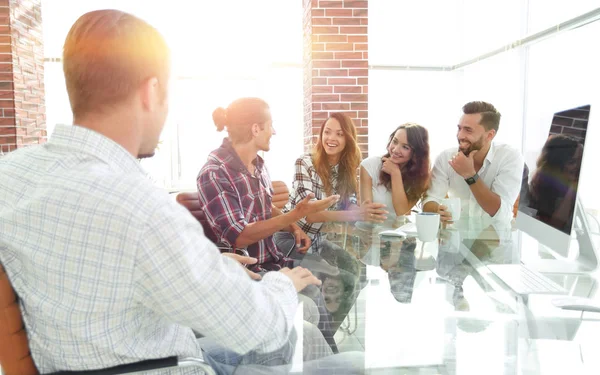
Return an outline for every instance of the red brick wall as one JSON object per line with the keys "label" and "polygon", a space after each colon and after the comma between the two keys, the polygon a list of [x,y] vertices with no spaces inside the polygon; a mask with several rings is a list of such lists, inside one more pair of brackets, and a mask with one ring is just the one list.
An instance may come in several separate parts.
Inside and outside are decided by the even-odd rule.
{"label": "red brick wall", "polygon": [[44,96],[44,65],[41,8],[41,0],[0,0],[0,146],[3,152],[8,152],[27,145],[46,142],[46,126]]}
{"label": "red brick wall", "polygon": [[551,124],[550,134],[564,134],[576,138],[579,142],[584,143],[586,135],[590,111],[590,106],[585,106],[557,113],[553,118],[552,125]]}
{"label": "red brick wall", "polygon": [[343,112],[348,114],[354,121],[358,131],[358,141],[365,158],[368,152],[368,38],[367,34],[368,20],[368,1],[336,0],[303,0],[304,10],[304,137],[305,151],[309,151],[317,137],[321,125],[331,112]]}

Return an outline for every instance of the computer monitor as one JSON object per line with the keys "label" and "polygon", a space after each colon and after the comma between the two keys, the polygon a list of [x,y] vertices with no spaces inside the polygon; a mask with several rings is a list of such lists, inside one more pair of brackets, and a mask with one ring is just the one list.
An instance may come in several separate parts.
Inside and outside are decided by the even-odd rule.
{"label": "computer monitor", "polygon": [[536,268],[546,268],[539,271],[575,272],[576,273],[593,271],[597,266],[597,255],[591,236],[585,211],[577,192],[581,168],[584,159],[586,138],[591,106],[587,105],[555,113],[549,128],[549,132],[544,144],[537,154],[536,164],[527,166],[531,172],[522,189],[516,223],[518,229],[537,240],[553,256],[555,261],[537,261]]}

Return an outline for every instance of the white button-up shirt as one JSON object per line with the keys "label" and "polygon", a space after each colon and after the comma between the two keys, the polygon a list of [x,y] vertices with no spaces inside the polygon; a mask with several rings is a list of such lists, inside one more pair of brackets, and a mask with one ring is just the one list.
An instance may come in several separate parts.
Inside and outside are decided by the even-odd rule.
{"label": "white button-up shirt", "polygon": [[[524,165],[524,160],[520,152],[508,145],[492,143],[481,168],[478,172],[480,180],[493,192],[499,195],[501,199],[501,206],[493,218],[501,220],[511,220],[513,213],[513,208],[521,188],[522,176]],[[465,181],[463,177],[456,173],[448,163],[458,151],[456,147],[443,151],[436,160],[432,172],[431,184],[423,204],[432,201],[439,203],[447,196],[452,199],[456,197],[461,199],[461,216],[476,217],[489,216],[478,203],[469,186]]]}
{"label": "white button-up shirt", "polygon": [[[201,352],[191,328],[238,353],[251,351],[270,352],[287,343],[297,305],[297,294],[290,279],[278,272],[267,273],[261,282],[253,282],[237,262],[222,255],[204,235],[201,226],[186,209],[150,182],[134,157],[118,144],[100,134],[79,126],[57,126],[49,143],[16,151],[0,159],[0,258],[20,299],[33,358],[41,373],[63,370],[98,369],[146,359],[174,356],[201,356]],[[171,374],[196,373],[189,369]]]}

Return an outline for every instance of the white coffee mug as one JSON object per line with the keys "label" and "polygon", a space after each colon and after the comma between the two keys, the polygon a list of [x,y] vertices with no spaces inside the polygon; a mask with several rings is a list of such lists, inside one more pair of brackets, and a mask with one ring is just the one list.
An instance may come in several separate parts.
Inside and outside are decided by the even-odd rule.
{"label": "white coffee mug", "polygon": [[416,214],[416,224],[418,237],[420,241],[425,242],[436,241],[440,224],[440,216],[438,213],[424,212]]}
{"label": "white coffee mug", "polygon": [[447,198],[442,200],[441,204],[447,207],[447,211],[451,214],[452,217],[451,221],[456,221],[460,220],[461,214],[461,202],[460,198]]}

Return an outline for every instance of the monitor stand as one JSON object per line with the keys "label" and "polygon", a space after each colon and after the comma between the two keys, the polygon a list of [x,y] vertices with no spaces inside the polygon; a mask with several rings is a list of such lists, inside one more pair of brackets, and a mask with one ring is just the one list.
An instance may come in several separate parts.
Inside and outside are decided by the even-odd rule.
{"label": "monitor stand", "polygon": [[550,254],[555,259],[541,259],[529,260],[523,263],[541,273],[554,274],[576,274],[574,275],[588,274],[596,270],[598,266],[598,248],[594,240],[592,232],[589,227],[585,211],[579,199],[577,198],[573,223],[573,230],[574,234],[571,239],[570,244],[569,253],[576,253],[575,259],[569,259],[544,246],[544,251]]}

